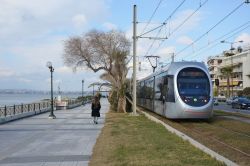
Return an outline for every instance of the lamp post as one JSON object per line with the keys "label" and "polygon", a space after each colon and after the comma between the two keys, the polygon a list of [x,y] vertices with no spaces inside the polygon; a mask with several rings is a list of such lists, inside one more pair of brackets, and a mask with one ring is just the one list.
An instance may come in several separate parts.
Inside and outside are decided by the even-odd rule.
{"label": "lamp post", "polygon": [[234,49],[233,44],[238,43],[242,43],[243,41],[242,40],[233,42],[228,41],[224,40],[222,40],[221,43],[226,43],[230,44],[231,58],[231,65],[232,69],[231,80],[232,88],[231,97],[233,97],[233,56],[232,58],[233,54],[233,51],[235,48]]}
{"label": "lamp post", "polygon": [[83,99],[84,87],[84,80],[82,80],[82,97]]}
{"label": "lamp post", "polygon": [[226,41],[227,40],[222,40],[221,43],[227,43],[231,45],[230,51],[231,50],[232,52],[235,48],[234,49],[233,44],[238,43],[242,43],[243,41],[242,40],[234,42]]}
{"label": "lamp post", "polygon": [[55,119],[56,117],[53,112],[54,110],[53,94],[53,75],[54,69],[51,62],[49,62],[51,61],[47,62],[47,66],[50,70],[51,74],[51,109],[49,117],[49,119]]}

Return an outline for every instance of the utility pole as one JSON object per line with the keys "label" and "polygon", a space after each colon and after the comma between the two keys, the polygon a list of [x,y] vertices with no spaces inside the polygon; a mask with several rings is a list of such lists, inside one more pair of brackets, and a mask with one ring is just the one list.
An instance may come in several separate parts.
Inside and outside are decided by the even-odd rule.
{"label": "utility pole", "polygon": [[[144,38],[156,40],[163,40],[168,38],[166,37],[144,37],[144,35],[149,33],[158,28],[162,26],[160,26],[158,27],[153,29],[138,36],[137,35],[137,27],[136,27],[138,22],[137,21],[137,7],[135,4],[133,7],[133,115],[136,115],[136,43],[138,38]],[[163,25],[167,24],[165,23],[161,24]]]}
{"label": "utility pole", "polygon": [[172,53],[171,59],[172,57],[172,62],[174,62],[174,53]]}
{"label": "utility pole", "polygon": [[134,5],[133,10],[133,115],[136,115],[136,39],[137,41],[136,26],[137,22],[136,15],[137,14],[136,11],[136,5]]}
{"label": "utility pole", "polygon": [[84,95],[84,80],[82,80],[82,99]]}

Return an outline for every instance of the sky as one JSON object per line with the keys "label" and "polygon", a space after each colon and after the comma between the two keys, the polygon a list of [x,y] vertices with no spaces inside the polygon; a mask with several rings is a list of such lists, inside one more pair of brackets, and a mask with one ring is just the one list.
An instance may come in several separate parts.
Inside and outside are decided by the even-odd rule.
{"label": "sky", "polygon": [[[70,68],[64,65],[63,59],[64,49],[64,41],[73,36],[79,36],[93,29],[102,31],[119,30],[124,32],[129,40],[132,42],[133,28],[133,5],[137,5],[137,36],[149,31],[157,26],[164,25],[161,27],[140,37],[149,37],[168,38],[164,40],[156,40],[145,38],[138,38],[137,43],[137,61],[140,71],[137,71],[138,79],[142,78],[152,73],[152,68],[146,56],[150,55],[159,56],[158,63],[158,68],[169,63],[171,59],[171,56],[174,52],[176,61],[188,60],[202,61],[206,61],[209,56],[214,56],[220,54],[225,50],[230,49],[230,43],[220,43],[220,41],[225,40],[229,42],[235,42],[234,47],[250,45],[250,4],[244,3],[245,0],[177,0],[173,1],[169,0],[32,0],[0,0],[0,89],[17,89],[50,90],[50,74],[49,70],[46,66],[47,61],[51,61],[55,70],[53,74],[54,86],[55,90],[59,86],[62,91],[81,91],[82,87],[82,80],[84,80],[84,90],[91,90],[88,86],[94,82],[104,82],[99,79],[100,73],[95,73],[85,68],[79,69],[75,72]],[[236,43],[242,39],[244,43]],[[131,78],[131,70],[127,76]],[[132,66],[132,61],[130,62],[128,67]],[[151,59],[153,65],[155,59]]]}

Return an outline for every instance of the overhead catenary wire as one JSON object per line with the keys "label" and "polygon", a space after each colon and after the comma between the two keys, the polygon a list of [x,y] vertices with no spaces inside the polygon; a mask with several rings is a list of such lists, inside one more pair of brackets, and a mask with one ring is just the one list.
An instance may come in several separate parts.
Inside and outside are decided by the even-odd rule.
{"label": "overhead catenary wire", "polygon": [[[210,44],[208,45],[206,45],[198,49],[195,54],[192,55],[194,56],[189,56],[189,58],[192,58],[200,54],[200,53],[212,48],[219,44],[220,44],[220,40],[224,38],[224,40],[226,40],[232,37],[241,32],[250,27],[250,20],[246,22],[237,27],[223,35],[210,42]],[[167,60],[167,61],[171,59],[170,58],[168,59]],[[228,36],[229,35],[231,36]],[[229,37],[226,37],[227,36]]]}
{"label": "overhead catenary wire", "polygon": [[[152,19],[156,13],[161,4],[163,0],[160,0],[157,5],[153,13],[149,19],[149,20],[146,24],[146,25],[142,31],[142,35],[146,29],[150,23],[151,23]],[[140,34],[139,36],[141,36]]]}
{"label": "overhead catenary wire", "polygon": [[153,31],[159,28],[162,28],[165,24],[166,26],[167,22],[175,13],[184,3],[186,0],[183,0],[174,10],[162,24],[144,33],[144,30],[141,34],[141,35],[138,36],[140,37]]}
{"label": "overhead catenary wire", "polygon": [[[168,39],[171,35],[172,37],[172,34],[181,28],[194,14],[200,10],[200,8],[204,6],[208,1],[209,0],[207,0],[205,1],[199,5],[199,7],[189,15],[185,18],[185,20],[180,23],[171,33],[169,30],[169,34]],[[157,52],[160,48],[164,42],[166,40],[162,40],[159,44],[157,48],[156,48],[154,52]]]}
{"label": "overhead catenary wire", "polygon": [[[160,28],[155,37],[156,38],[158,38],[160,33],[161,33],[163,26],[165,26],[167,22],[177,11],[184,3],[186,0],[183,0],[172,12],[162,24],[162,25],[159,26],[150,30],[147,32],[146,32],[139,36],[140,38],[143,34],[144,35],[157,29]],[[149,51],[151,50],[156,40],[155,38],[147,50],[145,56],[148,56]]]}
{"label": "overhead catenary wire", "polygon": [[[200,48],[195,54],[192,54],[194,55],[189,58],[191,58],[195,57],[201,53],[208,49],[210,49],[216,46],[221,43],[220,40],[224,38],[224,40],[230,39],[232,37],[250,27],[250,21],[248,21],[248,22],[244,24],[237,28],[236,28],[228,33],[216,39],[210,43],[210,44]],[[231,35],[225,38],[224,37],[228,35]],[[234,32],[235,31],[237,32]],[[232,33],[234,34],[231,34]],[[212,44],[213,43],[215,44]]]}
{"label": "overhead catenary wire", "polygon": [[171,35],[175,32],[189,20],[196,12],[200,10],[201,7],[205,5],[208,1],[209,0],[204,1],[202,4],[200,4],[198,8],[193,12],[180,24],[169,34]]}
{"label": "overhead catenary wire", "polygon": [[179,55],[181,53],[191,46],[195,43],[197,42],[205,36],[216,27],[220,24],[227,18],[240,8],[245,2],[243,2],[241,3],[229,13],[220,20],[207,31],[200,36],[190,44],[189,45],[185,47],[181,50],[175,54],[175,56]]}

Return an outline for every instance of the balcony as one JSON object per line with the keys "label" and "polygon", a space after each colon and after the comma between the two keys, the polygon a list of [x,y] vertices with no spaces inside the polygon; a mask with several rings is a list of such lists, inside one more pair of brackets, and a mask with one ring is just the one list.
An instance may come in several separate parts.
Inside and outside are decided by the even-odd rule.
{"label": "balcony", "polygon": [[242,64],[242,62],[232,62],[234,63],[230,62],[225,62],[221,63],[218,67],[219,68],[232,67],[233,66],[234,67],[243,65]]}
{"label": "balcony", "polygon": [[[230,79],[229,84],[230,87],[235,86],[240,86],[238,85],[242,84],[242,80],[233,79],[233,83]],[[219,86],[222,87],[226,87],[227,85],[227,81],[223,81],[225,80],[221,81]]]}
{"label": "balcony", "polygon": [[213,75],[218,74],[214,71],[209,71],[210,76],[211,75]]}

